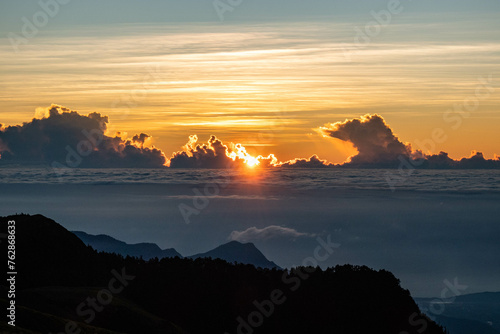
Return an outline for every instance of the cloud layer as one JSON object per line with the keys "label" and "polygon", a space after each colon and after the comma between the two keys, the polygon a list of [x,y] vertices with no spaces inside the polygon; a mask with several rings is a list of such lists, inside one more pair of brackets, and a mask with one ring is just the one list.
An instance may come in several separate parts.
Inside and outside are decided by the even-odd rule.
{"label": "cloud layer", "polygon": [[124,168],[150,168],[163,167],[167,160],[162,151],[153,147],[145,147],[145,141],[151,139],[149,135],[142,133],[130,139],[123,139],[119,135],[111,136],[106,135],[108,118],[98,113],[91,113],[85,116],[62,106],[54,105],[43,110],[37,110],[37,114],[41,119],[36,118],[19,126],[0,127],[0,164],[45,165],[60,168],[78,167],[85,168],[103,167]]}
{"label": "cloud layer", "polygon": [[306,233],[299,232],[295,229],[274,225],[273,225],[260,229],[256,227],[251,227],[243,231],[233,231],[228,238],[229,240],[233,240],[241,242],[247,242],[265,240],[276,238],[288,238],[294,239],[300,237],[313,237],[313,235]]}
{"label": "cloud layer", "polygon": [[261,167],[310,168],[342,167],[363,168],[397,168],[402,166],[408,168],[468,168],[472,169],[487,168],[500,168],[500,156],[487,160],[481,152],[473,151],[470,157],[454,160],[445,152],[434,154],[426,154],[421,151],[413,151],[410,143],[402,143],[381,115],[365,115],[358,118],[328,124],[318,129],[320,134],[352,143],[358,152],[342,164],[335,165],[314,155],[307,159],[297,158],[282,163],[272,154],[266,157],[260,156],[254,157],[247,153],[244,145],[231,143],[225,144],[215,136],[211,136],[206,143],[199,143],[197,135],[191,135],[186,145],[179,151],[173,153],[169,160],[161,150],[151,145],[152,137],[145,133],[136,134],[131,139],[119,132],[113,135],[107,134],[108,117],[97,113],[83,115],[57,104],[50,107],[37,109],[37,117],[21,125],[5,127],[0,123],[0,165],[49,165],[56,168],[159,168],[167,166],[174,168],[204,168],[211,169]]}

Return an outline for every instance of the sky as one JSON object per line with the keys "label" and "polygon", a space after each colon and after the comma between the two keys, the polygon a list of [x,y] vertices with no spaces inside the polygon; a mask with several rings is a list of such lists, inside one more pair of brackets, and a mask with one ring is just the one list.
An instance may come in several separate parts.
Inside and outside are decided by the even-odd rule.
{"label": "sky", "polygon": [[[111,1],[47,0],[43,1],[1,2],[0,7],[0,123],[10,127],[30,121],[38,108],[57,104],[86,115],[95,111],[109,117],[108,132],[133,135],[147,132],[152,143],[169,156],[188,142],[190,135],[197,135],[201,142],[207,142],[212,134],[226,143],[241,143],[252,156],[273,154],[283,161],[296,158],[308,158],[314,154],[333,163],[341,163],[357,152],[352,143],[322,136],[316,130],[324,125],[375,113],[382,116],[402,142],[428,153],[447,152],[454,160],[469,155],[474,150],[481,151],[487,159],[499,153],[500,97],[498,91],[500,72],[499,1],[358,1],[354,3],[321,0],[311,1],[244,1],[232,6],[223,1]],[[424,145],[437,128],[445,132],[446,139],[431,147]]]}

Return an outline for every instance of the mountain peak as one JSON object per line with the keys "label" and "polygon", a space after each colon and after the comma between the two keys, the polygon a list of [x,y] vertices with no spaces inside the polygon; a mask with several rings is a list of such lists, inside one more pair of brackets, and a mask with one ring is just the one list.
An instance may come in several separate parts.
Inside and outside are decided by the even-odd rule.
{"label": "mountain peak", "polygon": [[272,269],[274,268],[279,269],[281,268],[273,262],[268,260],[256,246],[252,243],[243,243],[236,241],[230,241],[211,250],[205,253],[199,253],[188,257],[193,259],[200,258],[219,258],[231,263],[236,262],[246,264],[251,264],[257,267]]}

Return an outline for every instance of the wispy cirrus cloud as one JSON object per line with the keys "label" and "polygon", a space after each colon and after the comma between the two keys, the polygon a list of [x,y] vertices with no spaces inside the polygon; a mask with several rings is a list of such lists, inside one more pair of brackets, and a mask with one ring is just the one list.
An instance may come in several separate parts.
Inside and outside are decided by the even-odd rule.
{"label": "wispy cirrus cloud", "polygon": [[281,226],[272,225],[260,229],[256,227],[251,227],[243,231],[234,231],[229,235],[228,239],[236,241],[245,242],[264,240],[272,239],[277,238],[282,238],[295,239],[301,237],[313,237],[316,235],[307,233],[300,232],[292,228],[285,227]]}
{"label": "wispy cirrus cloud", "polygon": [[[42,103],[58,102],[66,105],[70,104],[87,113],[94,111],[108,115],[128,131],[136,133],[145,128],[160,134],[155,142],[162,147],[181,147],[187,134],[195,134],[204,138],[214,133],[219,137],[243,142],[248,133],[272,128],[276,110],[289,110],[288,116],[279,121],[288,126],[275,137],[277,151],[271,152],[288,160],[298,157],[310,157],[312,152],[337,163],[346,158],[342,152],[326,152],[325,144],[320,151],[310,152],[302,145],[291,148],[290,143],[306,131],[342,114],[352,116],[367,112],[382,114],[426,116],[420,124],[428,131],[434,115],[454,102],[457,97],[467,96],[479,73],[498,73],[500,48],[497,18],[482,18],[480,25],[468,21],[444,20],[442,16],[435,22],[399,21],[389,25],[381,37],[357,49],[351,63],[343,55],[343,46],[356,47],[354,27],[361,27],[371,18],[369,9],[359,22],[275,22],[259,24],[185,24],[137,25],[101,28],[97,26],[67,32],[47,31],[16,55],[9,44],[0,45],[0,52],[3,87],[0,97],[3,123],[10,125],[19,123],[31,115],[31,110]],[[476,114],[490,133],[494,133],[492,118],[498,115],[496,111],[500,98],[498,94],[490,97]],[[113,101],[133,91],[147,89],[147,98],[136,104],[123,103],[111,109]],[[469,139],[477,142],[476,147],[484,147],[482,136],[473,134]],[[54,55],[54,45],[65,45],[64,49]],[[152,77],[149,69],[158,67],[159,71]],[[488,154],[493,154],[491,145],[483,149]],[[268,155],[271,151],[263,149],[257,154]],[[457,151],[449,150],[455,157]]]}

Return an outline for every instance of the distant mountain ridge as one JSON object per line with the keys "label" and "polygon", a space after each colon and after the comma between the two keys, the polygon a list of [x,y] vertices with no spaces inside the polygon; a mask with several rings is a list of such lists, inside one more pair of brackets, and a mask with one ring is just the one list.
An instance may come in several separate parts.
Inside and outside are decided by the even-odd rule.
{"label": "distant mountain ridge", "polygon": [[[80,231],[72,231],[75,235],[87,245],[89,245],[96,250],[100,252],[114,253],[126,256],[142,257],[143,259],[148,260],[156,257],[160,259],[178,257],[183,258],[183,256],[173,248],[165,249],[161,249],[157,244],[151,243],[145,243],[129,244],[104,234],[98,235],[93,235]],[[257,267],[268,269],[281,269],[278,265],[267,259],[257,247],[252,243],[242,243],[234,241],[221,245],[210,251],[186,257],[193,259],[200,258],[206,258],[221,259],[231,263],[251,264]]]}
{"label": "distant mountain ridge", "polygon": [[173,248],[165,249],[161,249],[157,244],[151,243],[145,243],[129,244],[104,234],[97,235],[93,235],[80,231],[72,231],[75,235],[87,245],[89,245],[96,250],[100,252],[114,253],[126,256],[142,257],[143,259],[148,260],[156,257],[160,258],[169,257],[175,257],[177,256],[182,258],[182,255]]}
{"label": "distant mountain ridge", "polygon": [[210,251],[189,256],[190,259],[205,258],[223,259],[228,262],[232,263],[234,262],[246,264],[252,264],[257,267],[271,269],[275,268],[280,270],[281,268],[273,262],[267,259],[257,248],[253,243],[242,243],[235,241],[231,241],[231,242],[221,245]]}
{"label": "distant mountain ridge", "polygon": [[[471,333],[478,334],[500,334],[500,292],[483,292],[457,296],[456,298],[441,299],[437,298],[415,298],[415,300],[422,310],[439,310],[439,315],[434,314],[430,311],[425,312],[430,316],[434,316],[437,322],[447,327],[451,334],[467,334]],[[432,305],[441,301],[445,304],[437,306]]]}

